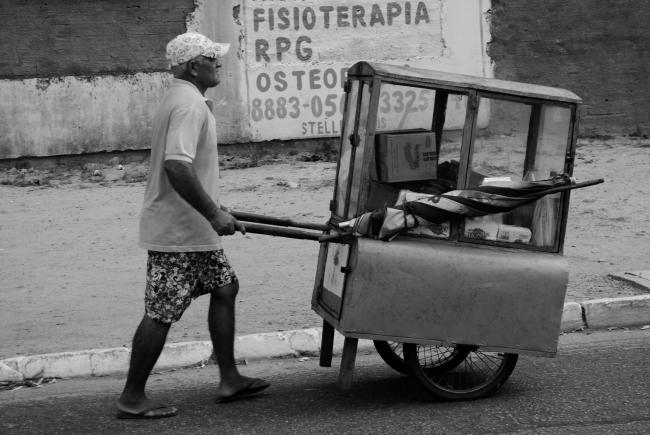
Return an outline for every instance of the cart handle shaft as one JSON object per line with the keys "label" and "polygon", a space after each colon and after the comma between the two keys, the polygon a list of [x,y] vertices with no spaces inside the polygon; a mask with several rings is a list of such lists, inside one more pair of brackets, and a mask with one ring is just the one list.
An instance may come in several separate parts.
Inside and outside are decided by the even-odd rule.
{"label": "cart handle shaft", "polygon": [[547,190],[544,194],[550,194],[570,190],[587,187],[603,183],[605,179],[600,178],[598,179],[594,179],[567,185],[555,187]]}
{"label": "cart handle shaft", "polygon": [[305,229],[310,229],[324,231],[328,231],[328,226],[325,224],[311,223],[297,222],[287,218],[282,218],[262,215],[245,212],[231,211],[229,213],[238,220],[245,222],[250,222],[262,224],[266,224],[284,227],[293,227]]}
{"label": "cart handle shaft", "polygon": [[271,225],[252,223],[245,223],[246,232],[251,233],[298,239],[313,240],[321,243],[326,242],[336,242],[348,236],[352,233],[344,233],[322,234],[289,228],[277,227]]}
{"label": "cart handle shaft", "polygon": [[276,227],[269,225],[254,223],[245,223],[246,232],[274,236],[278,236],[290,238],[313,240],[318,241],[321,235],[316,233],[294,229],[281,227]]}

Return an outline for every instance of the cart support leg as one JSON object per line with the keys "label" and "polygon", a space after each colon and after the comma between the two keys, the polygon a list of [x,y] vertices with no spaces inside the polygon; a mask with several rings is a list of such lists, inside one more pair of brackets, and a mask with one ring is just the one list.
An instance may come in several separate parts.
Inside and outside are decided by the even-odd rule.
{"label": "cart support leg", "polygon": [[339,386],[343,391],[351,388],[352,381],[358,342],[358,338],[345,337],[339,376]]}
{"label": "cart support leg", "polygon": [[334,331],[334,327],[326,321],[324,319],[323,324],[321,340],[320,357],[320,367],[331,367],[332,356],[333,354]]}

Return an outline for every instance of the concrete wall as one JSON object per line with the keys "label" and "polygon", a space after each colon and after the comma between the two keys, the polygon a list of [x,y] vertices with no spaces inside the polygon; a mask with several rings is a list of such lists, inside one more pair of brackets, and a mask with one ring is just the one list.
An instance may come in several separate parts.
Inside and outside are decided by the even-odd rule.
{"label": "concrete wall", "polygon": [[193,0],[135,0],[127,2],[83,0],[66,0],[46,1],[26,0],[15,2],[2,0],[0,17],[0,96],[0,158],[13,158],[21,156],[44,156],[142,148],[147,146],[151,108],[161,96],[168,78],[164,56],[164,44],[174,35],[185,31],[186,21],[195,8]]}
{"label": "concrete wall", "polygon": [[160,53],[170,35],[184,31],[186,16],[194,10],[194,0],[133,0],[127,1],[67,0],[39,1],[35,0],[10,1],[2,0],[0,12],[1,33],[0,44],[0,78],[82,76],[111,73],[133,73],[165,70],[166,64]]}
{"label": "concrete wall", "polygon": [[137,73],[125,75],[106,75],[89,77],[69,76],[46,78],[33,78],[18,80],[0,80],[0,94],[2,98],[0,105],[0,158],[13,158],[23,156],[49,156],[107,151],[138,149],[148,146],[149,130],[152,107],[161,96],[170,77],[165,73]]}
{"label": "concrete wall", "polygon": [[647,134],[650,126],[648,72],[650,2],[615,0],[582,0],[578,2],[523,0],[428,0],[418,1],[326,0],[138,0],[123,2],[105,0],[3,1],[0,16],[0,128],[0,159],[148,148],[150,116],[168,81],[163,46],[175,35],[188,29],[200,31],[214,39],[232,43],[233,49],[224,61],[222,85],[207,94],[215,100],[221,143],[263,142],[278,139],[318,139],[337,135],[340,118],[341,85],[346,67],[359,60],[381,61],[565,87],[579,94],[586,100],[581,123],[581,134]]}
{"label": "concrete wall", "polygon": [[170,77],[165,73],[164,46],[169,39],[187,29],[200,31],[216,40],[232,43],[233,49],[224,60],[222,85],[207,92],[215,102],[221,143],[258,142],[280,139],[313,139],[337,136],[341,117],[342,84],[346,67],[359,60],[382,61],[482,75],[491,74],[485,51],[487,24],[483,21],[489,0],[461,2],[450,0],[392,1],[357,0],[353,4],[344,0],[252,0],[138,1],[126,2],[81,0],[37,1],[5,2],[0,15],[0,48],[12,55],[0,65],[0,159],[148,148],[150,117]]}
{"label": "concrete wall", "polygon": [[346,68],[360,60],[405,64],[410,66],[462,72],[479,75],[491,75],[490,63],[485,53],[488,26],[485,17],[490,2],[481,0],[461,2],[450,0],[403,1],[369,0],[307,0],[295,1],[273,0],[225,0],[199,2],[192,26],[207,35],[233,43],[234,51],[227,56],[225,71],[228,75],[228,84],[208,91],[208,96],[216,100],[222,142],[251,142],[279,139],[311,139],[338,136],[342,112],[343,85]]}
{"label": "concrete wall", "polygon": [[581,135],[610,134],[648,134],[650,130],[650,79],[648,74],[650,65],[650,2],[622,0],[583,0],[577,1],[555,0],[493,0],[490,11],[491,35],[488,52],[495,66],[495,77],[561,87],[571,90],[583,98],[584,103],[580,128]]}

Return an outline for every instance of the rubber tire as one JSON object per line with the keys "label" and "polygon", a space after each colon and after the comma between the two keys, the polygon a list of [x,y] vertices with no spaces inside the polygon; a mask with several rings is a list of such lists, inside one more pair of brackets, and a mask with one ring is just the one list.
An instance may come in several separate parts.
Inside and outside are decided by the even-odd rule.
{"label": "rubber tire", "polygon": [[[410,369],[403,356],[403,349],[400,348],[400,352],[396,351],[397,347],[401,347],[403,343],[373,340],[375,348],[381,357],[387,365],[399,373],[407,375],[410,374]],[[427,370],[435,369],[438,370],[449,370],[455,367],[463,361],[467,355],[469,351],[455,346],[452,354],[445,357],[444,361],[438,360],[435,364],[427,366]],[[439,347],[450,348],[447,346],[435,346],[431,345],[431,347]]]}
{"label": "rubber tire", "polygon": [[[463,390],[443,385],[437,382],[434,376],[441,376],[452,371],[453,367],[446,370],[434,369],[432,370],[420,364],[418,349],[419,345],[411,343],[403,343],[403,349],[405,362],[409,368],[411,374],[416,378],[429,394],[438,399],[449,401],[462,401],[483,398],[495,393],[506,381],[512,373],[516,365],[519,355],[510,353],[498,354],[502,358],[498,367],[483,383],[468,389]],[[457,345],[468,358],[481,351],[474,346]],[[460,361],[459,365],[464,361]]]}
{"label": "rubber tire", "polygon": [[409,374],[408,368],[404,360],[402,355],[397,353],[395,349],[402,346],[402,343],[376,340],[373,340],[374,346],[380,356],[387,365],[399,373],[407,375]]}

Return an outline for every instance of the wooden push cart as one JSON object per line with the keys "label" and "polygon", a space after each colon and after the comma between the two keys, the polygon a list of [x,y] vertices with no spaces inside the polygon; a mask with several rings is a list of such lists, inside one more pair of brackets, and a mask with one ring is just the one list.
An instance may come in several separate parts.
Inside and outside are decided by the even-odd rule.
{"label": "wooden push cart", "polygon": [[414,375],[433,396],[448,400],[468,400],[494,393],[512,373],[519,354],[552,357],[556,352],[569,269],[562,253],[569,202],[569,189],[561,189],[506,212],[429,222],[402,231],[389,241],[368,237],[341,237],[340,224],[370,211],[394,205],[408,192],[437,198],[449,191],[513,185],[572,174],[581,98],[562,89],[404,67],[361,62],[348,69],[340,151],[329,225],[310,227],[323,230],[311,307],[324,319],[320,363],[330,367],[335,329],[345,337],[339,379],[341,388],[351,387],[358,338],[372,340],[383,359],[396,370]]}

